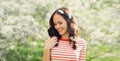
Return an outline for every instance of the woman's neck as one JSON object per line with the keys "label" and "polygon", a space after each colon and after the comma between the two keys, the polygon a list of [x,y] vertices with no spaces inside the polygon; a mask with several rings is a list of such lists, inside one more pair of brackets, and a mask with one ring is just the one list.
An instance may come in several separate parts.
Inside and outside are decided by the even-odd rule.
{"label": "woman's neck", "polygon": [[62,34],[61,38],[69,39],[69,34],[67,33],[63,35]]}
{"label": "woman's neck", "polygon": [[65,37],[63,36],[60,38],[69,39],[69,37]]}

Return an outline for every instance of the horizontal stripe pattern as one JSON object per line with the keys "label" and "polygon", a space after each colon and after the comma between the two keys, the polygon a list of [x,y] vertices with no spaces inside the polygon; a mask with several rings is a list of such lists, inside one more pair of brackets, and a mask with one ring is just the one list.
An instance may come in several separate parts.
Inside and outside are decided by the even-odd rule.
{"label": "horizontal stripe pattern", "polygon": [[64,41],[60,40],[59,43],[59,45],[58,46],[51,49],[51,61],[81,61],[79,60],[85,61],[86,56],[85,58],[86,52],[86,44],[85,40],[84,40],[80,38],[77,40],[77,44],[75,45],[77,45],[77,49],[76,50],[72,49],[72,44],[69,43],[69,41]]}

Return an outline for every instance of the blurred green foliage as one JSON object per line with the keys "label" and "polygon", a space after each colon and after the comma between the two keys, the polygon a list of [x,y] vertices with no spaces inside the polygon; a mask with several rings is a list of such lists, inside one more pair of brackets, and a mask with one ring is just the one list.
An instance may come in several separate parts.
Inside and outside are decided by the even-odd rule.
{"label": "blurred green foliage", "polygon": [[47,31],[49,19],[54,10],[58,9],[57,8],[65,6],[69,8],[72,10],[72,14],[76,19],[78,23],[78,25],[81,30],[81,37],[85,39],[87,42],[87,57],[86,61],[119,61],[120,59],[120,14],[120,0],[72,0],[50,0],[35,0],[37,1],[31,0],[0,0],[0,61],[41,61],[42,59],[43,53],[44,41],[47,36]]}

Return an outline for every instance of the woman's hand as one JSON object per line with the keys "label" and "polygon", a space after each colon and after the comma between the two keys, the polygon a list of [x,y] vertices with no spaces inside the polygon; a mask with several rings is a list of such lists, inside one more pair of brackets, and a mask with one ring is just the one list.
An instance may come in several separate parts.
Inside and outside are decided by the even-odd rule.
{"label": "woman's hand", "polygon": [[45,45],[44,49],[48,49],[49,50],[55,46],[56,43],[57,45],[57,37],[56,36],[50,37],[52,38],[48,37],[45,41]]}
{"label": "woman's hand", "polygon": [[49,36],[45,41],[44,53],[43,56],[42,61],[50,61],[50,49],[54,47],[57,42],[55,41],[57,41],[57,37],[54,36],[50,38]]}

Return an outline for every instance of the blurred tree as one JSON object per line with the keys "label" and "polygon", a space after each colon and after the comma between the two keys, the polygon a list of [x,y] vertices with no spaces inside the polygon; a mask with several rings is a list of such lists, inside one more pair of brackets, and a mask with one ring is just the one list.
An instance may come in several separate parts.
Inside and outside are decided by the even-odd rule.
{"label": "blurred tree", "polygon": [[119,52],[120,42],[120,17],[120,1],[118,0],[75,0],[71,1],[67,0],[35,0],[37,1],[31,0],[4,0],[6,1],[2,0],[0,2],[0,61],[41,61],[43,53],[43,49],[44,41],[47,35],[47,31],[49,19],[53,11],[58,8],[64,6],[70,8],[72,11],[73,16],[75,17],[81,30],[81,35],[80,37],[84,38],[87,42],[87,61],[116,61],[120,60],[120,54],[119,56],[120,50]]}

